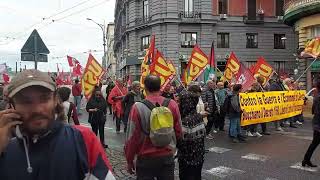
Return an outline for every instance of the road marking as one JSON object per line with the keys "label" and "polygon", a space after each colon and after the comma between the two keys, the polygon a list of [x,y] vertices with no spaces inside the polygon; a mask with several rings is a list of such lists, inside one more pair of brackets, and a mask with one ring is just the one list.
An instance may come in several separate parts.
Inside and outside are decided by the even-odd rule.
{"label": "road marking", "polygon": [[301,162],[299,162],[289,167],[292,168],[302,170],[312,172],[317,172],[318,170],[318,168],[303,167],[301,164]]}
{"label": "road marking", "polygon": [[296,132],[292,132],[282,131],[275,131],[275,133],[285,135],[290,135],[295,136],[298,134]]}
{"label": "road marking", "polygon": [[221,154],[232,150],[230,149],[218,147],[213,147],[209,149],[208,148],[209,152],[213,152]]}
{"label": "road marking", "polygon": [[268,158],[268,156],[255,154],[251,153],[248,154],[244,156],[241,156],[241,158],[251,160],[260,161],[265,162]]}
{"label": "road marking", "polygon": [[289,137],[296,138],[297,139],[308,140],[312,141],[313,139],[313,137],[311,136],[299,136],[298,133],[294,132],[276,132],[276,133],[288,136]]}
{"label": "road marking", "polygon": [[[91,125],[85,123],[81,123],[81,125],[86,127],[91,128]],[[104,129],[111,130],[113,130],[113,128],[109,127],[104,127]]]}
{"label": "road marking", "polygon": [[217,177],[224,178],[228,176],[230,176],[242,174],[246,172],[242,170],[229,168],[230,167],[218,166],[220,167],[213,168],[209,170],[205,170],[204,173],[210,174]]}
{"label": "road marking", "polygon": [[312,141],[313,139],[313,137],[311,136],[288,136],[291,137],[304,140],[308,140]]}
{"label": "road marking", "polygon": [[272,178],[268,177],[264,180],[279,180],[276,178]]}

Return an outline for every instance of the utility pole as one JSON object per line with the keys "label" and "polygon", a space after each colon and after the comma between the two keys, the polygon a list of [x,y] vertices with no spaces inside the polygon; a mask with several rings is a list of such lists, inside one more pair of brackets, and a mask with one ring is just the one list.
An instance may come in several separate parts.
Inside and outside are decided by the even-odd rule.
{"label": "utility pole", "polygon": [[106,68],[106,36],[105,21],[104,24],[100,24],[93,20],[94,19],[88,18],[87,19],[88,21],[92,21],[93,22],[101,28],[103,35],[103,41],[104,55],[102,61],[102,66],[105,70]]}

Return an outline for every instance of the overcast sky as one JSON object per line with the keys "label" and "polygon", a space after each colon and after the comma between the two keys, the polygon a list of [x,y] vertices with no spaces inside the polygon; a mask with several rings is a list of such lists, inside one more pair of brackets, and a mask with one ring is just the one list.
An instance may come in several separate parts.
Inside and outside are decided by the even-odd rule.
{"label": "overcast sky", "polygon": [[[105,22],[106,25],[114,20],[114,12],[115,0],[0,0],[0,63],[6,63],[15,70],[15,63],[18,62],[18,70],[20,63],[20,50],[31,33],[36,28],[44,42],[50,51],[48,63],[39,63],[37,68],[43,71],[49,71],[51,72],[56,71],[57,62],[65,71],[69,71],[66,55],[71,55],[79,60],[84,67],[87,60],[88,54],[84,53],[90,50],[98,52],[91,52],[100,63],[103,53],[102,31],[99,26],[90,21],[86,20],[87,16],[99,23]],[[33,68],[34,62],[22,62],[22,67]],[[75,6],[75,8],[64,11]]]}

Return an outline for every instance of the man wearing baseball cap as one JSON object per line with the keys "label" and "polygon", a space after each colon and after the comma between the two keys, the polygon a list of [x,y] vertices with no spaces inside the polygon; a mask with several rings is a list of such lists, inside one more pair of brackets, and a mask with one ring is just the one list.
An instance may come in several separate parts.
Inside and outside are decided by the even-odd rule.
{"label": "man wearing baseball cap", "polygon": [[[55,84],[47,74],[36,70],[25,70],[14,77],[8,87],[8,97],[11,108],[0,112],[0,180],[16,180],[20,179],[29,180],[55,180],[104,179],[111,180],[115,179],[111,172],[111,167],[104,151],[99,141],[96,137],[89,129],[79,126],[70,126],[63,123],[63,110],[60,105],[56,96],[56,88]],[[10,138],[13,133],[17,134],[15,138]]]}

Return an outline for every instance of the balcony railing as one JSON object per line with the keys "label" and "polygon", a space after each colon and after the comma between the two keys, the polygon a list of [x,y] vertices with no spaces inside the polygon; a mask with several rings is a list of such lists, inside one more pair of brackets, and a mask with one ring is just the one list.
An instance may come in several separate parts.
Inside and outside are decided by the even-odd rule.
{"label": "balcony railing", "polygon": [[140,18],[136,18],[135,21],[136,26],[137,25],[141,25],[149,23],[151,21],[151,17],[142,17]]}
{"label": "balcony railing", "polygon": [[200,19],[201,17],[201,13],[196,11],[180,11],[178,16],[180,17],[178,18],[189,18]]}
{"label": "balcony railing", "polygon": [[247,24],[263,24],[264,22],[264,14],[258,14],[255,16],[243,16],[243,22]]}
{"label": "balcony railing", "polygon": [[304,6],[308,6],[316,3],[320,3],[320,0],[292,0],[288,2],[284,5],[284,10],[286,15],[287,14],[290,12],[299,8],[303,8]]}

